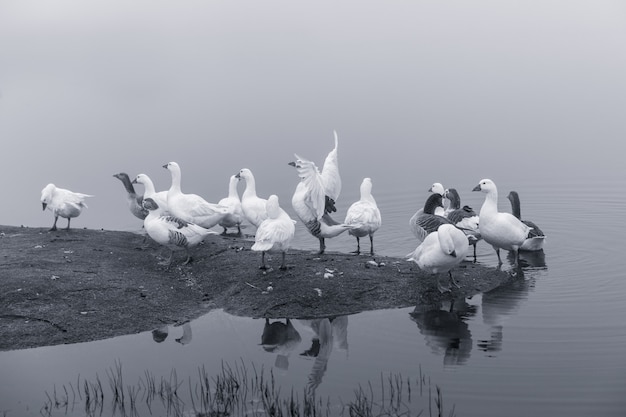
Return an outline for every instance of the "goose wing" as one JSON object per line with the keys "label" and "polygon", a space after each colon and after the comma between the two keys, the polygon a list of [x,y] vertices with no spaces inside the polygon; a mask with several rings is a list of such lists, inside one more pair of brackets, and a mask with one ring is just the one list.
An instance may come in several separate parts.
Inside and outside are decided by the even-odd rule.
{"label": "goose wing", "polygon": [[338,140],[337,133],[334,131],[335,141],[335,146],[333,150],[331,150],[325,159],[321,173],[322,180],[326,194],[329,198],[336,202],[340,194],[341,190],[342,184],[339,172],[338,161]]}
{"label": "goose wing", "polygon": [[304,198],[304,204],[308,207],[318,220],[325,214],[326,196],[321,175],[315,164],[311,161],[306,160],[295,155],[297,159],[296,168],[300,177],[306,188],[306,192]]}

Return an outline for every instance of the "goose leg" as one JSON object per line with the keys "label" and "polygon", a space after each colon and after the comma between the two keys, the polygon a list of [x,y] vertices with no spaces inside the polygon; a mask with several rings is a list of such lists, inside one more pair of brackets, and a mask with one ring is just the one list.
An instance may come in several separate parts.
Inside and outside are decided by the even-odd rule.
{"label": "goose leg", "polygon": [[325,239],[323,237],[319,237],[320,248],[318,254],[323,254],[325,251]]}
{"label": "goose leg", "polygon": [[474,242],[473,245],[473,258],[474,258],[473,262],[475,263],[477,262],[476,249],[477,244],[476,243],[478,242]]}
{"label": "goose leg", "polygon": [[457,288],[461,288],[461,287],[458,283],[454,278],[451,272],[452,271],[448,271],[449,276],[449,280],[452,285],[453,285]]}
{"label": "goose leg", "polygon": [[68,232],[70,228],[70,222],[71,218],[69,217],[68,216],[68,221],[66,229]]}
{"label": "goose leg", "polygon": [[279,269],[281,270],[285,270],[287,269],[286,262],[286,252],[282,252],[282,263]]}
{"label": "goose leg", "polygon": [[373,256],[374,254],[373,236],[374,235],[371,235],[369,236],[370,240],[370,255]]}
{"label": "goose leg", "polygon": [[358,236],[356,236],[357,243],[357,247],[356,251],[350,252],[357,255],[360,254],[360,240]]}
{"label": "goose leg", "polygon": [[497,255],[499,267],[503,263],[500,256],[500,250],[499,248],[495,248],[496,253]]}
{"label": "goose leg", "polygon": [[441,294],[442,293],[451,292],[451,291],[450,287],[445,287],[441,284],[439,275],[437,275],[436,279],[437,283],[437,287]]}
{"label": "goose leg", "polygon": [[55,231],[57,230],[57,226],[56,226],[58,218],[58,216],[55,216],[54,218],[54,222],[52,228],[51,227],[50,231]]}
{"label": "goose leg", "polygon": [[265,251],[262,252],[261,267],[260,265],[259,269],[264,270],[268,269],[267,268],[265,261]]}
{"label": "goose leg", "polygon": [[190,253],[188,248],[185,248],[187,257],[183,264],[184,265],[191,263],[192,261],[191,253]]}

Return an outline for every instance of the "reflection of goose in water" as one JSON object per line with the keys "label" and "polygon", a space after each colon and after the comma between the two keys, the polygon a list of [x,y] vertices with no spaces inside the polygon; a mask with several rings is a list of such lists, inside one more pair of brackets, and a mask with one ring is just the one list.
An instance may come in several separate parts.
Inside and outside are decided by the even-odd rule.
{"label": "reflection of goose in water", "polygon": [[[547,269],[545,258],[545,254],[543,249],[532,251],[519,251],[519,266],[523,269],[531,270],[532,269]],[[515,260],[514,254],[510,251],[507,256],[507,260],[512,264],[514,264]]]}
{"label": "reflection of goose in water", "polygon": [[468,304],[465,299],[457,299],[450,302],[443,302],[436,306],[428,305],[417,305],[409,317],[418,325],[420,333],[424,335],[426,344],[430,347],[433,353],[443,355],[445,366],[463,365],[469,359],[473,345],[472,336],[466,320],[476,313],[476,308]]}
{"label": "reflection of goose in water", "polygon": [[312,329],[315,334],[312,339],[311,347],[302,353],[301,356],[306,357],[315,358],[308,380],[307,389],[310,393],[314,393],[317,388],[321,383],[327,368],[329,357],[334,348],[348,352],[348,347],[347,332],[348,316],[340,316],[336,317],[310,320],[298,320]]}
{"label": "reflection of goose in water", "polygon": [[[478,341],[478,346],[480,350],[487,352],[496,352],[501,350],[502,346],[504,325],[508,318],[514,315],[519,308],[522,302],[527,299],[530,291],[534,288],[535,278],[521,269],[515,279],[488,292],[482,294],[482,311],[483,321],[490,329],[490,336],[489,340],[482,340]],[[516,254],[512,254],[513,260]]]}
{"label": "reflection of goose in water", "polygon": [[158,343],[160,343],[164,341],[168,336],[169,331],[167,325],[165,325],[161,327],[152,331],[152,336],[154,341]]}
{"label": "reflection of goose in water", "polygon": [[275,367],[283,370],[287,370],[289,365],[288,358],[291,352],[301,341],[301,336],[293,325],[290,319],[286,319],[285,323],[278,321],[271,322],[266,318],[265,323],[261,337],[261,345],[265,351],[278,354],[275,361]]}
{"label": "reflection of goose in water", "polygon": [[192,334],[191,327],[189,322],[187,322],[182,325],[183,331],[183,335],[179,338],[175,339],[175,341],[183,345],[189,344],[191,342],[192,338]]}

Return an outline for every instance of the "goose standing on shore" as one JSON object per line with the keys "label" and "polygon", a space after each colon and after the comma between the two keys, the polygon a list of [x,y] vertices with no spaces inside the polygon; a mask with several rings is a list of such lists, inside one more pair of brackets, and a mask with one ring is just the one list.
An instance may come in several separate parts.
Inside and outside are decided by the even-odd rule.
{"label": "goose standing on shore", "polygon": [[515,191],[510,191],[507,197],[511,203],[512,214],[525,224],[531,228],[528,238],[524,240],[519,250],[534,251],[542,250],[546,235],[544,233],[534,222],[527,220],[521,218],[521,212],[519,194]]}
{"label": "goose standing on shore", "polygon": [[230,208],[231,212],[224,217],[218,224],[224,228],[222,235],[227,233],[227,228],[237,227],[237,234],[241,236],[241,223],[243,220],[243,213],[241,200],[238,193],[237,188],[240,179],[236,175],[232,175],[229,180],[228,196],[220,200],[217,204]]}
{"label": "goose standing on shore", "polygon": [[451,291],[450,285],[446,286],[442,285],[439,278],[440,273],[448,272],[449,282],[459,288],[459,284],[455,280],[450,271],[464,260],[469,248],[468,239],[462,231],[452,224],[441,224],[436,231],[429,233],[418,225],[417,227],[420,243],[414,251],[407,255],[407,260],[416,263],[420,269],[433,274],[437,274],[437,286],[440,292],[447,292]]}
{"label": "goose standing on shore", "polygon": [[466,205],[461,207],[461,201],[458,192],[455,188],[445,189],[444,196],[450,203],[450,211],[448,211],[446,218],[465,233],[468,238],[469,244],[473,246],[473,252],[474,262],[476,262],[476,247],[477,243],[481,238],[479,227],[479,217],[472,208]]}
{"label": "goose standing on shore", "polygon": [[56,187],[53,183],[49,183],[42,191],[40,200],[44,210],[49,209],[53,212],[54,218],[54,222],[50,231],[57,231],[58,216],[68,219],[66,230],[70,230],[70,224],[71,218],[78,217],[84,208],[88,208],[83,199],[94,196],[81,193],[73,192],[69,190]]}
{"label": "goose standing on shore", "polygon": [[128,175],[123,172],[113,175],[113,177],[117,178],[121,181],[124,186],[126,193],[127,202],[130,212],[136,217],[142,220],[147,216],[148,212],[142,205],[144,195],[138,195],[135,190]]}
{"label": "goose standing on shore", "polygon": [[442,199],[443,199],[442,195],[438,193],[434,193],[429,196],[421,209],[416,212],[409,222],[411,230],[418,239],[422,239],[422,229],[429,233],[436,231],[441,224],[451,224],[451,221],[440,215],[436,214],[438,209],[442,209],[443,207]]}
{"label": "goose standing on shore", "polygon": [[169,258],[160,264],[170,266],[172,261],[174,252],[184,250],[186,253],[186,259],[183,263],[183,265],[187,264],[192,261],[190,249],[196,246],[210,234],[218,234],[216,232],[206,229],[198,225],[178,218],[170,215],[165,215],[162,210],[152,198],[146,198],[143,203],[144,207],[150,212],[144,221],[144,227],[149,236],[155,241],[171,250]]}
{"label": "goose standing on shore", "polygon": [[241,207],[244,218],[258,229],[260,225],[267,217],[267,211],[266,209],[267,199],[262,198],[257,196],[255,178],[251,170],[247,168],[243,168],[234,176],[238,179],[243,179],[246,183],[244,191],[241,197]]}
{"label": "goose standing on shore", "polygon": [[297,169],[300,179],[292,198],[292,206],[298,217],[303,223],[311,234],[319,239],[319,254],[325,253],[325,239],[334,237],[356,226],[339,223],[330,217],[329,212],[335,210],[334,203],[336,200],[327,195],[325,190],[323,178],[316,165],[312,162],[301,158],[296,155],[296,161],[288,163]]}
{"label": "goose standing on shore", "polygon": [[170,162],[162,166],[170,171],[172,180],[171,186],[167,193],[167,203],[169,212],[174,216],[187,222],[196,224],[204,228],[208,229],[215,226],[230,212],[229,208],[208,202],[200,196],[195,194],[186,194],[181,191],[181,170],[179,166],[176,162]]}
{"label": "goose standing on shore", "polygon": [[132,182],[134,184],[142,184],[144,187],[143,199],[152,198],[158,205],[161,210],[163,214],[169,213],[167,206],[167,191],[156,192],[154,184],[150,177],[145,174],[141,173],[134,178]]}
{"label": "goose standing on shore", "polygon": [[529,236],[530,228],[513,215],[509,213],[498,211],[498,192],[495,183],[489,179],[482,179],[477,186],[473,187],[473,191],[479,191],[486,194],[484,202],[479,212],[480,230],[482,238],[493,247],[497,254],[499,265],[503,265],[500,255],[500,249],[503,249],[514,252],[515,266],[518,264],[519,256],[519,249],[523,243]]}
{"label": "goose standing on shore", "polygon": [[380,227],[382,223],[381,215],[380,211],[372,194],[372,182],[370,178],[364,178],[360,187],[360,200],[352,204],[347,211],[344,223],[347,225],[359,226],[349,230],[349,234],[356,237],[357,243],[357,248],[354,254],[360,254],[360,237],[369,236],[370,242],[370,255],[374,256],[373,235]]}
{"label": "goose standing on shore", "polygon": [[255,236],[255,242],[251,249],[262,253],[262,259],[260,269],[267,269],[265,258],[265,253],[271,250],[280,251],[282,254],[282,262],[280,267],[281,271],[287,269],[286,262],[286,253],[290,246],[295,234],[295,223],[283,209],[279,205],[279,198],[275,195],[271,195],[268,199],[266,205],[267,218],[260,223]]}

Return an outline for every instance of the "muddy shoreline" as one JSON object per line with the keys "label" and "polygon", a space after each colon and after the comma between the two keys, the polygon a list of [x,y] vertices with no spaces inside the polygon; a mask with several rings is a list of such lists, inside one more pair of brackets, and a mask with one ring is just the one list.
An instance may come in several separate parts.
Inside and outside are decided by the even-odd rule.
{"label": "muddy shoreline", "polygon": [[259,271],[260,255],[250,250],[252,239],[233,236],[210,236],[193,251],[194,262],[182,266],[183,255],[179,253],[169,271],[157,264],[160,256],[168,254],[148,238],[131,232],[83,229],[49,231],[45,228],[0,226],[0,278],[3,284],[0,298],[0,351],[70,343],[78,343],[153,330],[164,325],[176,325],[196,318],[214,309],[223,309],[230,314],[259,318],[309,318],[351,314],[363,311],[414,306],[418,304],[434,304],[452,297],[466,297],[493,289],[514,278],[509,273],[466,261],[453,273],[461,286],[450,294],[439,294],[434,277],[419,270],[415,264],[400,258],[336,253],[317,254],[309,251],[290,250],[287,261],[290,268],[279,271],[280,255],[270,255],[268,261],[274,269]]}

